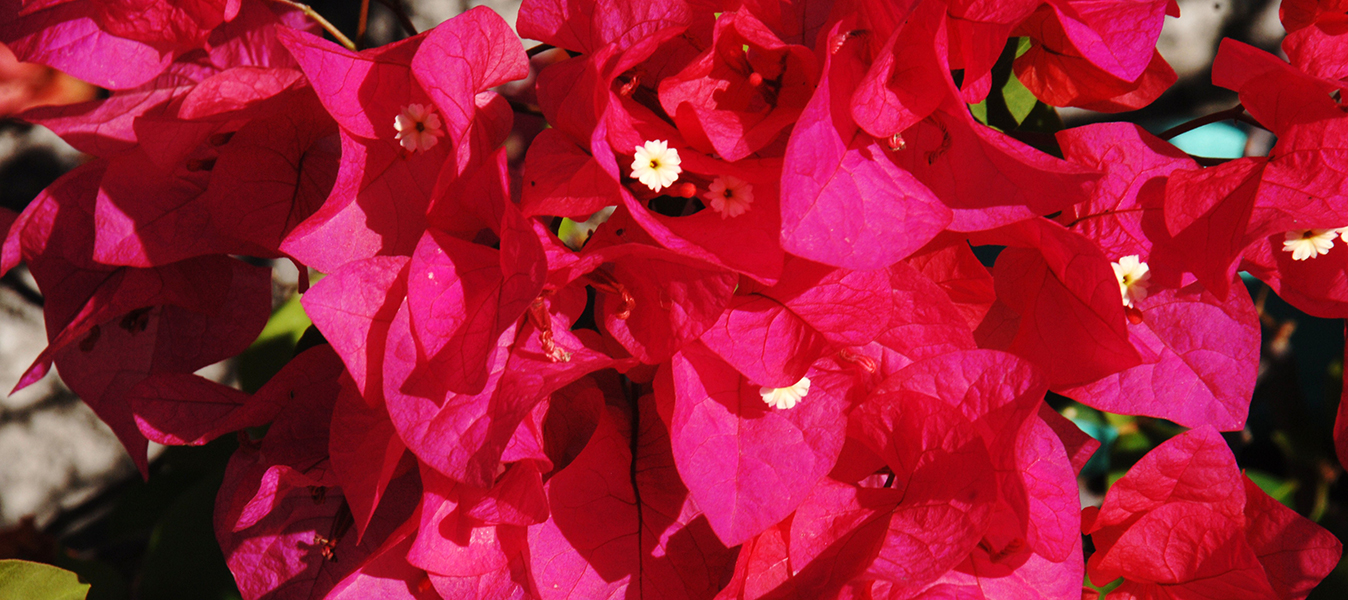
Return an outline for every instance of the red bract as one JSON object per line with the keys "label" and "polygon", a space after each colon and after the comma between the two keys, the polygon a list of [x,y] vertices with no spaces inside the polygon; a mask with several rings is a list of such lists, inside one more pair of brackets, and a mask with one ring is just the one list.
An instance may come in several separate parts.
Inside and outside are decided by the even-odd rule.
{"label": "red bract", "polygon": [[114,90],[109,98],[60,107],[41,107],[25,112],[23,117],[51,128],[81,150],[99,156],[112,156],[144,141],[145,149],[163,167],[187,158],[179,155],[192,150],[223,126],[221,117],[265,99],[289,87],[303,87],[292,57],[277,40],[277,32],[290,24],[300,29],[309,27],[288,11],[273,13],[267,5],[245,1],[236,19],[220,27],[208,52],[190,52],[168,64],[150,80],[127,89]]}
{"label": "red bract", "polygon": [[734,553],[723,547],[677,477],[668,435],[649,395],[630,409],[638,411],[634,416],[611,406],[602,411],[593,438],[572,464],[549,479],[546,488],[552,518],[528,529],[530,567],[539,598],[605,598],[626,595],[632,589],[643,595],[674,598],[708,598],[719,588],[721,575],[734,560]]}
{"label": "red bract", "polygon": [[128,395],[140,431],[153,441],[169,445],[201,445],[228,433],[269,423],[285,405],[303,394],[333,394],[337,376],[342,370],[340,361],[327,345],[300,354],[254,394],[250,395],[195,375],[172,373],[153,376],[137,384]]}
{"label": "red bract", "polygon": [[20,380],[19,387],[27,386],[43,376],[55,360],[67,384],[110,424],[143,471],[146,467],[146,441],[134,423],[126,394],[141,380],[158,373],[187,374],[243,351],[266,322],[270,304],[270,280],[266,271],[223,256],[201,257],[147,269],[104,265],[94,261],[95,190],[108,164],[98,161],[72,171],[34,200],[13,226],[4,247],[0,272],[24,259],[47,300],[45,314],[49,345]]}
{"label": "red bract", "polygon": [[[422,469],[425,489],[420,510],[421,516],[415,542],[405,558],[411,564],[426,569],[435,590],[445,598],[475,598],[516,597],[525,593],[530,586],[525,574],[527,557],[524,524],[482,520],[472,514],[483,491],[468,489],[431,471]],[[541,518],[546,518],[547,506],[535,469],[529,504],[535,509],[541,509]],[[510,472],[519,473],[528,470],[528,465],[516,465]],[[538,522],[532,518],[526,524]]]}
{"label": "red bract", "polygon": [[[1109,598],[1301,598],[1336,564],[1339,542],[1243,480],[1217,431],[1244,427],[1258,368],[1259,317],[1236,272],[1247,271],[1297,307],[1324,317],[1348,316],[1348,195],[1342,0],[1287,0],[1288,63],[1253,47],[1224,42],[1212,79],[1241,95],[1237,118],[1277,136],[1271,155],[1224,161],[1194,157],[1130,124],[1107,123],[1036,135],[1048,117],[1002,131],[976,119],[969,103],[985,100],[990,124],[1026,107],[993,81],[1012,72],[1043,104],[1118,111],[1144,107],[1176,79],[1154,46],[1171,3],[1163,0],[926,0],[905,2],[524,0],[518,32],[553,46],[528,59],[506,21],[482,7],[401,42],[357,52],[323,41],[297,11],[259,0],[29,0],[0,7],[0,37],[22,57],[54,65],[113,89],[107,99],[24,112],[94,157],[40,194],[20,216],[0,209],[0,274],[26,262],[44,296],[49,345],[20,382],[27,386],[55,365],[145,467],[146,441],[199,445],[230,432],[269,426],[260,441],[242,433],[216,506],[216,533],[244,598],[959,598],[1079,598],[1085,570],[1099,585],[1122,579]],[[326,274],[301,301],[322,339],[251,395],[194,374],[249,347],[273,307],[269,273],[249,264],[283,257]],[[1100,445],[1044,402],[1049,389],[1096,408],[1197,426],[1146,455],[1081,522],[1076,476]],[[1348,409],[1341,408],[1336,447],[1348,458]],[[1080,531],[1092,534],[1096,553],[1083,565]],[[543,64],[535,82],[502,86]]]}
{"label": "red bract", "polygon": [[1348,6],[1337,0],[1286,0],[1280,6],[1280,16],[1287,34],[1281,46],[1292,64],[1309,74],[1331,80],[1344,78],[1348,73],[1348,66],[1343,60],[1348,44],[1348,36],[1344,35],[1343,25],[1348,21]]}
{"label": "red bract", "polygon": [[818,358],[841,347],[864,345],[875,339],[888,323],[893,308],[888,275],[885,271],[854,271],[832,268],[796,258],[787,264],[787,272],[776,286],[765,288],[743,285],[726,311],[700,338],[705,345],[755,383],[772,387],[788,387],[797,382]]}
{"label": "red bract", "polygon": [[[216,506],[215,523],[216,535],[245,598],[309,598],[323,596],[351,574],[379,568],[382,543],[398,544],[407,533],[398,527],[412,514],[421,491],[415,472],[398,477],[381,509],[360,536],[351,531],[353,516],[333,474],[328,456],[328,428],[339,387],[335,372],[332,377],[295,395],[284,406],[260,443],[246,440],[230,461]],[[326,354],[332,362],[336,362],[329,349],[311,350]],[[401,569],[414,582],[418,577]]]}
{"label": "red bract", "polygon": [[[64,2],[10,2],[0,14],[0,38],[24,61],[46,64],[84,80],[111,89],[129,89],[146,82],[158,75],[174,57],[189,50],[201,48],[212,30],[224,22],[234,19],[240,9],[240,1],[203,0],[177,3],[128,3],[94,0],[76,0]],[[85,60],[89,56],[99,56],[96,62]]]}
{"label": "red bract", "polygon": [[842,49],[827,56],[817,89],[793,131],[782,169],[782,246],[789,252],[815,261],[853,269],[875,269],[891,264],[920,248],[950,223],[950,212],[925,186],[889,160],[885,149],[852,122],[850,100],[865,67],[857,60],[860,42],[849,42],[845,28],[836,25],[829,35],[843,39]]}
{"label": "red bract", "polygon": [[851,379],[845,373],[816,369],[810,371],[809,391],[796,407],[783,409],[767,405],[760,385],[752,383],[700,345],[690,345],[663,366],[657,390],[659,409],[667,418],[675,462],[694,502],[703,509],[713,529],[727,546],[736,546],[791,514],[812,490],[815,484],[833,468],[843,443]]}
{"label": "red bract", "polygon": [[1003,349],[1029,359],[1045,371],[1054,387],[1071,387],[1138,365],[1140,356],[1129,340],[1120,287],[1107,259],[1096,244],[1081,235],[1046,220],[1032,220],[993,232],[983,239],[1012,246],[999,254],[993,272],[998,299],[975,334],[981,346]]}
{"label": "red bract", "polygon": [[363,535],[391,480],[401,470],[405,470],[407,449],[397,434],[382,403],[373,404],[361,396],[353,382],[343,377],[340,381],[341,388],[333,410],[329,451],[332,469],[349,505],[359,540]]}
{"label": "red bract", "polygon": [[629,243],[596,250],[589,258],[612,260],[612,269],[598,267],[580,279],[603,292],[602,303],[596,306],[596,318],[602,318],[604,330],[635,358],[647,364],[660,363],[715,325],[732,299],[738,280],[734,274],[663,249],[636,243]]}
{"label": "red bract", "polygon": [[692,144],[707,152],[713,151],[726,161],[738,161],[771,144],[784,129],[794,123],[811,95],[818,77],[813,55],[804,46],[791,46],[781,42],[748,12],[739,11],[718,17],[710,48],[680,72],[661,81],[659,93],[661,104]]}
{"label": "red bract", "polygon": [[[628,216],[658,244],[683,255],[720,267],[740,272],[762,282],[774,282],[781,276],[784,253],[777,237],[782,229],[777,180],[779,164],[776,160],[745,160],[733,165],[699,156],[689,151],[682,164],[690,179],[694,171],[705,182],[722,175],[736,175],[754,187],[754,202],[746,213],[734,218],[723,218],[710,209],[685,217],[669,217],[650,210],[626,187],[619,188],[619,193]],[[617,157],[607,141],[607,122],[610,117],[619,121],[618,109],[611,107],[600,126],[595,129],[591,149],[596,160],[615,180],[620,178]],[[640,141],[626,146],[624,150],[640,145]],[[614,228],[615,235],[624,229]]]}
{"label": "red bract", "polygon": [[406,257],[376,257],[347,263],[343,268],[320,281],[302,298],[306,312],[343,360],[359,391],[372,399],[380,396],[383,385],[383,362],[390,324],[406,296],[406,267],[410,260]]}
{"label": "red bract", "polygon": [[[582,330],[579,337],[567,331],[569,323],[544,309],[541,326],[550,328],[552,348],[545,351],[542,331],[530,321],[509,326],[496,340],[488,359],[488,379],[481,393],[469,395],[450,392],[436,381],[417,376],[419,355],[410,330],[406,303],[390,325],[385,361],[384,393],[391,418],[401,437],[421,460],[441,473],[471,485],[482,486],[493,481],[502,454],[516,429],[535,404],[551,393],[584,375],[613,364],[613,360],[594,349]],[[567,361],[552,360],[556,348],[570,354]]]}
{"label": "red bract", "polygon": [[685,25],[692,19],[691,7],[681,0],[659,0],[651,2],[634,3],[609,1],[604,3],[572,0],[529,0],[521,4],[518,24],[520,36],[578,52],[592,52],[607,44],[613,44],[620,48],[627,48],[653,33],[667,27]]}
{"label": "red bract", "polygon": [[[379,255],[410,255],[426,226],[425,214],[438,178],[451,179],[485,157],[481,149],[495,147],[509,130],[508,109],[496,94],[483,92],[496,85],[526,75],[525,57],[505,22],[486,8],[468,12],[425,34],[398,43],[356,54],[312,36],[286,31],[281,37],[309,78],[325,107],[341,126],[341,165],[331,195],[323,207],[289,236],[281,248],[304,263],[332,272],[348,261]],[[407,124],[435,141],[408,142],[396,128],[400,119],[417,122]],[[333,248],[329,242],[334,236],[345,240],[340,248]],[[493,41],[484,45],[476,41],[479,34]],[[442,165],[451,164],[442,177]]]}
{"label": "red bract", "polygon": [[935,39],[942,34],[942,8],[938,3],[927,2],[921,4],[901,27],[893,32],[862,80],[858,83],[851,108],[853,118],[862,129],[880,139],[900,134],[932,113],[942,102],[944,94],[930,92],[944,89],[947,76],[940,68]]}
{"label": "red bract", "polygon": [[1091,201],[1076,206],[1061,219],[1099,244],[1114,263],[1131,254],[1152,266],[1148,298],[1135,303],[1127,324],[1129,340],[1141,358],[1142,364],[1062,392],[1102,410],[1159,416],[1190,426],[1209,424],[1226,431],[1243,426],[1249,398],[1254,388],[1260,336],[1257,314],[1248,295],[1237,289],[1221,300],[1197,284],[1183,285],[1180,271],[1182,245],[1167,238],[1162,218],[1162,196],[1167,176],[1194,164],[1172,147],[1131,125],[1105,124],[1066,131],[1059,136],[1065,156],[1106,172]]}
{"label": "red bract", "polygon": [[1184,433],[1154,449],[1111,488],[1099,510],[1087,509],[1082,530],[1091,535],[1098,549],[1087,564],[1093,583],[1102,584],[1122,576],[1125,583],[1114,593],[1140,598],[1215,595],[1232,598],[1302,599],[1337,563],[1343,547],[1332,535],[1269,497],[1240,473],[1226,444],[1214,430],[1207,427]]}
{"label": "red bract", "polygon": [[539,241],[526,221],[520,217],[513,204],[502,203],[506,210],[500,229],[500,251],[465,241],[431,230],[421,238],[409,266],[407,295],[412,328],[420,354],[426,358],[425,366],[446,389],[459,393],[475,394],[481,391],[487,380],[487,358],[497,338],[523,315],[543,289],[546,263]]}
{"label": "red bract", "polygon": [[1019,27],[1036,43],[1015,61],[1015,74],[1037,97],[1054,106],[1076,106],[1108,112],[1132,110],[1148,105],[1177,80],[1177,76],[1155,48],[1165,14],[1178,15],[1178,7],[1173,1],[1155,0],[1144,2],[1083,2],[1060,0],[1041,7]]}
{"label": "red bract", "polygon": [[583,220],[602,208],[621,203],[616,184],[585,149],[557,129],[546,129],[533,140],[526,158],[521,210],[526,216],[551,215],[570,217]]}
{"label": "red bract", "polygon": [[992,86],[991,70],[1014,27],[1034,12],[1039,3],[1034,0],[1023,0],[992,2],[981,0],[956,0],[950,3],[948,24],[950,39],[950,62],[952,67],[965,69],[961,96],[968,102],[975,103],[985,99]]}

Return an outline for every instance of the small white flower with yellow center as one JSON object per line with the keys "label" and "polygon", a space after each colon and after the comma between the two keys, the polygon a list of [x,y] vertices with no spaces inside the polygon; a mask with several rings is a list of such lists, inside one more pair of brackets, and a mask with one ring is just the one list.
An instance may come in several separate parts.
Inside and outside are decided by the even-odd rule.
{"label": "small white flower with yellow center", "polygon": [[631,166],[632,170],[631,176],[637,179],[652,190],[658,192],[662,189],[670,186],[675,182],[682,171],[680,166],[681,160],[676,149],[669,148],[665,140],[652,140],[645,142],[643,146],[635,146],[635,156]]}
{"label": "small white flower with yellow center", "polygon": [[709,186],[709,193],[704,195],[709,207],[721,215],[722,219],[738,216],[745,213],[754,200],[753,191],[753,186],[747,182],[734,176],[727,175],[718,177]]}
{"label": "small white flower with yellow center", "polygon": [[1299,261],[1311,259],[1328,253],[1332,247],[1335,239],[1341,235],[1341,229],[1309,229],[1307,230],[1295,230],[1286,232],[1283,250],[1292,253],[1294,260]]}
{"label": "small white flower with yellow center", "polygon": [[407,151],[415,152],[427,150],[435,146],[441,136],[445,135],[440,118],[432,106],[413,103],[403,108],[399,115],[395,117],[396,138]]}
{"label": "small white flower with yellow center", "polygon": [[802,377],[802,379],[791,386],[782,388],[760,387],[760,394],[766,404],[773,408],[780,409],[789,409],[795,406],[808,394],[810,387],[810,381],[808,377]]}
{"label": "small white flower with yellow center", "polygon": [[1119,284],[1124,306],[1133,307],[1135,302],[1143,300],[1147,297],[1147,288],[1151,276],[1148,265],[1140,260],[1138,255],[1123,256],[1118,262],[1111,263]]}

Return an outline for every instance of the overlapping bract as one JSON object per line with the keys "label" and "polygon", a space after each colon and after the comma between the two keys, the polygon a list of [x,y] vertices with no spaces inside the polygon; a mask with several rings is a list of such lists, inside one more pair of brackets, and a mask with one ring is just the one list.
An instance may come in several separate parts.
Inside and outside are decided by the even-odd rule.
{"label": "overlapping bract", "polygon": [[[1044,103],[1116,111],[1145,106],[1175,79],[1154,45],[1173,2],[982,1],[685,3],[525,0],[518,32],[560,48],[516,106],[535,101],[549,123],[519,160],[500,147],[512,128],[512,106],[492,88],[528,75],[532,65],[504,20],[482,7],[394,45],[354,52],[320,39],[294,12],[257,0],[140,3],[32,0],[0,11],[0,38],[23,59],[51,64],[112,90],[104,100],[25,113],[95,157],[47,189],[21,216],[0,212],[0,272],[26,262],[46,297],[50,345],[23,380],[30,384],[53,364],[144,464],[146,440],[184,445],[271,423],[261,439],[243,436],[217,503],[216,533],[245,598],[916,598],[1078,598],[1083,574],[1081,530],[1095,539],[1091,578],[1125,580],[1117,594],[1300,598],[1338,561],[1338,542],[1242,480],[1216,431],[1243,428],[1258,362],[1257,312],[1235,273],[1244,269],[1312,315],[1348,315],[1347,249],[1297,260],[1286,244],[1348,226],[1342,90],[1341,7],[1288,2],[1289,63],[1233,42],[1224,46],[1213,72],[1279,140],[1272,154],[1207,167],[1133,124],[1100,124],[1058,132],[1056,158],[976,120],[967,106],[992,94],[992,68],[1013,37],[1027,42],[1011,70]],[[253,395],[213,383],[193,371],[243,350],[263,326],[270,305],[267,272],[236,257],[287,258],[327,274],[302,299],[324,342],[299,355]],[[1144,459],[1081,524],[1075,476],[1098,445],[1043,402],[1049,389],[1105,411],[1162,417],[1194,429]],[[675,184],[653,192],[628,165],[649,142],[679,156]],[[990,269],[970,247],[1003,247]],[[1125,281],[1121,264],[1147,265],[1146,278]],[[707,196],[741,194],[733,212]]]}

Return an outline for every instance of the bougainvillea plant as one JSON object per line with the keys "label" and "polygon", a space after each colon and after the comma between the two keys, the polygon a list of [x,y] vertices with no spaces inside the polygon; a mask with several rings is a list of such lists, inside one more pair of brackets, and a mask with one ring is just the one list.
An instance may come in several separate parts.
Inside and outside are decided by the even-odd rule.
{"label": "bougainvillea plant", "polygon": [[[0,213],[0,273],[25,262],[45,296],[49,344],[20,385],[56,367],[145,469],[147,442],[193,445],[242,432],[216,503],[215,533],[244,598],[1081,598],[1112,582],[1112,598],[1303,598],[1339,562],[1341,542],[1247,480],[1218,432],[1244,428],[1258,368],[1260,333],[1256,310],[1237,273],[1248,272],[1312,316],[1348,317],[1348,50],[1343,2],[1286,0],[1287,60],[1228,40],[1214,62],[1213,81],[1240,94],[1232,115],[1278,136],[1269,155],[1222,161],[1194,157],[1131,123],[1101,123],[1032,138],[993,127],[974,110],[993,92],[998,59],[1043,104],[1116,112],[1147,106],[1177,78],[1154,47],[1174,0],[726,0],[523,0],[517,35],[544,43],[532,58],[502,18],[481,7],[397,43],[358,51],[326,40],[315,14],[289,2],[254,0],[25,0],[0,4],[0,38],[21,60],[46,64],[110,91],[103,99],[24,112],[91,157],[16,215]],[[243,258],[286,259],[325,276],[303,292],[302,307],[322,337],[253,394],[193,374],[249,347],[271,315],[270,272]],[[1098,444],[1044,403],[1050,391],[1105,411],[1162,418],[1192,429],[1150,452],[1094,507],[1081,511],[1076,476]],[[504,144],[521,109],[547,119],[516,162]],[[989,268],[972,249],[1001,249]]]}

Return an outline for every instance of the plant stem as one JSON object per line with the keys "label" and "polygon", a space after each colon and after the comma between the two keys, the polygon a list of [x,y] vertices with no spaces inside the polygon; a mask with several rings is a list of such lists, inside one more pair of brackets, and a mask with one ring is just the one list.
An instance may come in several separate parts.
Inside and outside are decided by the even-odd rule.
{"label": "plant stem", "polygon": [[549,44],[543,43],[530,48],[526,52],[526,54],[530,59],[546,51],[554,49],[555,47]]}
{"label": "plant stem", "polygon": [[349,50],[354,51],[358,50],[356,44],[333,25],[308,5],[290,0],[273,0],[273,1],[299,10],[317,23],[343,46]]}
{"label": "plant stem", "polygon": [[369,0],[361,0],[360,10],[356,37],[356,41],[362,49],[365,45],[365,39],[367,31],[369,11]]}
{"label": "plant stem", "polygon": [[1263,126],[1251,117],[1245,114],[1245,109],[1242,104],[1237,104],[1231,108],[1194,119],[1166,130],[1158,135],[1159,139],[1169,140],[1177,136],[1206,125],[1230,119],[1239,121],[1262,128]]}
{"label": "plant stem", "polygon": [[527,104],[507,97],[507,101],[515,113],[527,114],[540,117],[544,116],[540,108],[534,105]]}
{"label": "plant stem", "polygon": [[1220,165],[1236,159],[1198,156],[1190,154],[1189,157],[1201,166],[1208,167]]}

